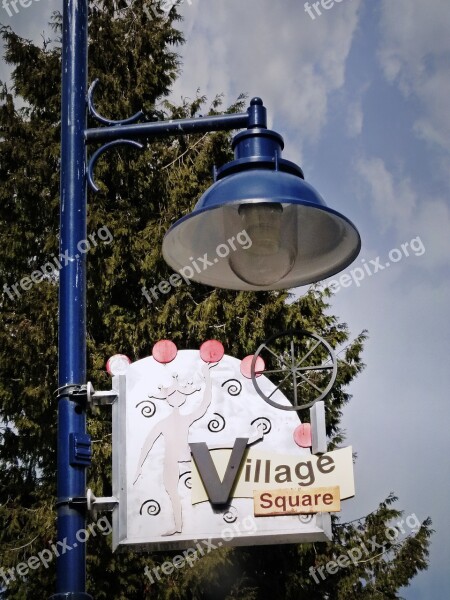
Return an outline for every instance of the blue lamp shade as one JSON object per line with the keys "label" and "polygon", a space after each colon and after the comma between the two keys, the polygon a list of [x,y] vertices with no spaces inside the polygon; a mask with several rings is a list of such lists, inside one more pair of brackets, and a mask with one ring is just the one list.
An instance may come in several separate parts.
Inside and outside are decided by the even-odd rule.
{"label": "blue lamp shade", "polygon": [[288,289],[313,283],[331,276],[346,268],[358,255],[361,245],[360,236],[355,226],[344,216],[327,206],[316,190],[304,181],[301,169],[292,163],[280,158],[283,142],[280,135],[264,129],[252,129],[237,135],[234,142],[236,160],[226,165],[219,171],[217,180],[202,196],[191,213],[175,223],[165,235],[162,248],[164,259],[176,271],[197,282],[221,288],[250,291]]}

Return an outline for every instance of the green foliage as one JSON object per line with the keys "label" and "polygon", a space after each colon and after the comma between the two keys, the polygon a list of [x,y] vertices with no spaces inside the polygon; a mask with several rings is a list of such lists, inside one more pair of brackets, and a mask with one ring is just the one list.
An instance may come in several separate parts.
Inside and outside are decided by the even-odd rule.
{"label": "green foliage", "polygon": [[[107,226],[114,240],[91,247],[88,256],[88,376],[96,388],[106,389],[111,385],[104,369],[106,357],[121,351],[135,360],[148,355],[155,340],[172,338],[180,348],[196,348],[207,338],[221,339],[229,355],[240,357],[253,353],[262,340],[285,329],[302,327],[319,333],[339,352],[339,372],[326,419],[331,448],[343,442],[343,434],[339,427],[343,407],[351,399],[346,388],[364,367],[361,361],[365,332],[350,341],[347,326],[328,314],[329,295],[315,287],[295,302],[286,292],[242,293],[214,289],[195,284],[180,286],[149,305],[140,288],[150,288],[172,274],[160,255],[163,235],[173,221],[192,210],[197,197],[210,185],[212,166],[230,159],[229,134],[215,133],[154,142],[141,153],[128,148],[112,151],[96,170],[101,192],[89,197],[88,234]],[[88,589],[96,599],[193,599],[335,598],[397,598],[396,591],[426,566],[431,523],[425,522],[419,532],[377,559],[339,572],[317,585],[307,572],[310,566],[324,565],[342,550],[383,531],[389,521],[400,513],[391,507],[391,497],[361,524],[335,525],[335,543],[219,550],[151,585],[143,570],[165,562],[166,555],[112,554],[106,537],[98,534],[89,541]],[[53,273],[26,291],[19,287],[20,297],[4,294],[1,302],[0,351],[0,565],[8,569],[45,548],[55,539],[54,503],[56,459],[57,273]],[[53,15],[54,39],[46,39],[40,47],[17,36],[9,27],[1,27],[6,61],[12,66],[13,88],[0,83],[0,230],[1,239],[0,280],[10,287],[52,259],[58,253],[60,64],[61,15]],[[175,26],[179,18],[175,9],[150,20],[145,8],[149,0],[137,0],[129,7],[122,1],[100,0],[90,3],[90,77],[101,79],[96,95],[97,111],[111,118],[125,118],[142,108],[147,116],[163,113],[166,118],[188,117],[208,112],[204,96],[176,105],[163,100],[180,70],[176,47],[184,41]],[[89,484],[98,496],[111,494],[111,421],[106,411],[88,416],[88,429],[94,441]],[[54,564],[13,580],[1,596],[15,600],[47,598],[54,589]],[[220,95],[210,104],[209,113],[215,114],[223,110]],[[242,111],[244,98],[240,96],[227,112]]]}

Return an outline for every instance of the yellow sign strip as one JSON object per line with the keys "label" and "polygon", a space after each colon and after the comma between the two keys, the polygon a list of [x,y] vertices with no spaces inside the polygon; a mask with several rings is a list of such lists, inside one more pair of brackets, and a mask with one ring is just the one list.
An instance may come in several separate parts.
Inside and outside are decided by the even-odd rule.
{"label": "yellow sign strip", "polygon": [[339,486],[331,487],[288,489],[258,490],[254,492],[254,512],[255,516],[270,516],[300,514],[308,514],[322,512],[336,512],[340,511],[340,491]]}

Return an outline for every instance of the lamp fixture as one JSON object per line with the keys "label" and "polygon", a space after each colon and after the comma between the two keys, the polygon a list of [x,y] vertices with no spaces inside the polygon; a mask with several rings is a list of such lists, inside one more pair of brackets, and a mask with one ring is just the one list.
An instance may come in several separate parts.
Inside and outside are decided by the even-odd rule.
{"label": "lamp fixture", "polygon": [[[277,133],[266,128],[266,110],[259,98],[253,98],[249,110],[256,114],[250,127],[234,137],[232,145],[236,157],[217,171],[214,184],[201,196],[192,213],[178,220],[166,233],[162,249],[164,259],[175,271],[179,271],[197,257],[207,256],[209,267],[193,274],[194,281],[216,287],[247,291],[288,289],[313,283],[331,276],[346,268],[359,254],[361,242],[357,229],[349,219],[327,206],[318,192],[305,181],[301,167],[282,158],[283,138]],[[239,232],[245,232],[251,241],[244,247],[236,243]],[[218,241],[230,247],[226,256],[217,255]]]}

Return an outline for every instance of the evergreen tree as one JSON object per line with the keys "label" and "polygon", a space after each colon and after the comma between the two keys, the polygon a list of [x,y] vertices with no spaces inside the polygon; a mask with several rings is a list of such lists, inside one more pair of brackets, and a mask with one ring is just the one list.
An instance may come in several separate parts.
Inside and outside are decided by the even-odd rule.
{"label": "evergreen tree", "polygon": [[[54,563],[23,574],[6,571],[44,549],[55,539],[56,403],[54,392],[57,385],[57,269],[49,267],[39,283],[24,279],[58,256],[59,186],[61,16],[55,13],[52,23],[54,35],[39,46],[18,36],[8,27],[1,26],[6,62],[12,66],[12,89],[0,82],[0,232],[1,238],[0,279],[2,287],[0,339],[0,530],[1,597],[17,600],[47,598],[54,589]],[[344,441],[339,425],[344,405],[351,399],[345,389],[363,367],[361,359],[365,333],[350,341],[347,326],[329,313],[329,293],[314,287],[296,302],[285,292],[238,293],[195,284],[180,286],[150,304],[142,293],[142,286],[150,288],[172,274],[160,255],[163,234],[178,217],[191,211],[198,196],[210,185],[212,164],[220,165],[230,159],[229,134],[213,133],[152,142],[141,154],[126,147],[111,152],[95,169],[101,191],[89,196],[88,233],[93,234],[106,226],[112,237],[91,245],[88,257],[88,374],[96,389],[109,389],[110,381],[104,370],[105,358],[120,351],[135,360],[149,355],[153,343],[162,338],[174,339],[179,348],[196,348],[207,338],[221,339],[229,355],[241,357],[254,352],[260,342],[276,332],[299,327],[317,332],[339,351],[339,370],[326,421],[331,449]],[[345,525],[334,519],[334,543],[216,550],[188,569],[180,570],[151,586],[143,571],[167,560],[166,554],[112,554],[106,537],[98,535],[89,541],[88,588],[96,600],[171,599],[251,599],[307,597],[313,599],[398,598],[397,591],[427,566],[430,526],[428,519],[416,533],[337,572],[316,582],[310,572],[365,542],[369,549],[372,538],[385,543],[385,528],[401,515],[392,495],[365,519]],[[164,100],[180,70],[177,48],[184,41],[176,25],[179,18],[175,7],[168,12],[149,0],[137,0],[130,5],[122,0],[98,0],[90,3],[90,79],[101,79],[96,100],[99,113],[115,119],[127,117],[142,108],[148,119],[191,117],[207,110],[203,96],[177,106]],[[99,497],[111,494],[111,421],[106,411],[89,415],[88,428],[93,440],[93,461],[88,484]],[[210,115],[222,111],[220,96],[209,106]],[[226,112],[242,111],[245,101],[241,97]]]}

